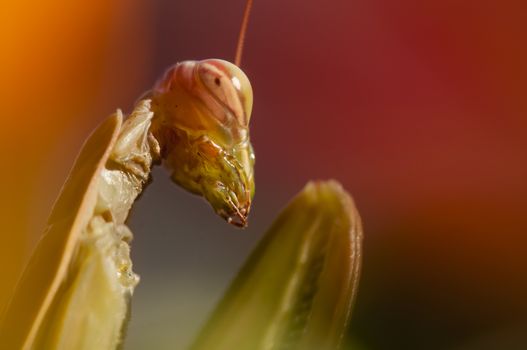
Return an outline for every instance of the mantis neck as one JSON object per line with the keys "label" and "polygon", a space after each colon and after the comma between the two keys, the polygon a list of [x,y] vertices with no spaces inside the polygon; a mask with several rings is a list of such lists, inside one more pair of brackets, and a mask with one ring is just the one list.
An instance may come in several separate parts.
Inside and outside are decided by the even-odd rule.
{"label": "mantis neck", "polygon": [[159,144],[151,132],[151,124],[153,113],[150,108],[150,99],[139,101],[133,111],[123,124],[118,138],[99,180],[99,196],[95,213],[113,221],[118,224],[124,223],[135,200],[142,191],[144,186],[148,181],[153,161],[159,158],[160,151]]}

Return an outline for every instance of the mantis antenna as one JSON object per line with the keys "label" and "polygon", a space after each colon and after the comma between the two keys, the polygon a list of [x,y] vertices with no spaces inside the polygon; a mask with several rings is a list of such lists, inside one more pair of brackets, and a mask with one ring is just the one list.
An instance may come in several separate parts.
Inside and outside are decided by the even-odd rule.
{"label": "mantis antenna", "polygon": [[237,47],[235,56],[235,60],[234,62],[236,66],[240,67],[242,54],[243,52],[243,48],[245,37],[247,27],[250,13],[253,1],[251,0],[247,0],[246,5],[244,11],[242,22],[238,39]]}

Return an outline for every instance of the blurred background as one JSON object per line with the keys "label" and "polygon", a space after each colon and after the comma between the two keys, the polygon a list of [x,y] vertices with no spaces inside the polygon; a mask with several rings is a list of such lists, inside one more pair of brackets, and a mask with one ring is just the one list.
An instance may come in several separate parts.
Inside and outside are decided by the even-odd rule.
{"label": "blurred background", "polygon": [[[129,222],[135,234],[133,245],[134,270],[143,278],[135,293],[126,349],[184,349],[251,250],[283,206],[310,179],[336,178],[353,194],[363,218],[366,233],[363,273],[349,338],[361,349],[524,349],[527,343],[527,80],[527,2],[504,0],[483,1],[291,0],[255,0],[242,65],[252,82],[255,96],[251,133],[256,153],[256,195],[249,229],[242,231],[229,226],[216,217],[204,201],[173,186],[164,170],[154,170],[154,180],[134,208]],[[148,1],[144,0],[36,1],[0,2],[0,135],[1,185],[0,308],[4,306],[43,229],[53,203],[86,136],[117,107],[130,112],[135,100],[173,63],[188,59],[223,58],[232,61],[245,0]]]}

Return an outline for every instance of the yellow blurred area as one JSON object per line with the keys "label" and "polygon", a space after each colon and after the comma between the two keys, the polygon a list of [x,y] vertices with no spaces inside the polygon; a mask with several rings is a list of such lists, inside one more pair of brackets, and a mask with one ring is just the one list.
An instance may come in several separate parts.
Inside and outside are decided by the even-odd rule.
{"label": "yellow blurred area", "polygon": [[[0,263],[2,275],[0,282],[0,310],[4,307],[39,234],[31,224],[33,214],[41,212],[43,218],[50,209],[41,203],[51,203],[65,179],[57,179],[57,183],[45,183],[52,173],[66,174],[78,150],[66,148],[61,140],[67,139],[78,148],[91,129],[115,107],[116,100],[124,100],[140,91],[145,75],[142,70],[149,55],[148,9],[141,0],[127,1],[122,0],[110,1],[101,0],[77,1],[52,0],[48,1],[5,1],[0,4],[0,39],[1,45],[0,66],[0,95],[1,102],[0,153],[2,164],[0,179],[1,187],[0,217],[1,223]],[[47,162],[54,151],[60,159],[59,164]],[[40,198],[35,202],[35,196],[48,193],[50,198]],[[34,209],[35,203],[44,207]],[[106,101],[113,101],[111,107]],[[48,169],[53,166],[61,169]]]}

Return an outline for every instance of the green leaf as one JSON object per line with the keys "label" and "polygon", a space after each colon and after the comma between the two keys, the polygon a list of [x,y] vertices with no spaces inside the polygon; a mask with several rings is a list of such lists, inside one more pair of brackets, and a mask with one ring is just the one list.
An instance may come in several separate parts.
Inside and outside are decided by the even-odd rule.
{"label": "green leaf", "polygon": [[310,182],[292,201],[273,224],[249,258],[192,346],[191,350],[223,350],[328,349],[338,349],[349,320],[357,288],[361,262],[362,228],[360,218],[351,198],[336,181]]}

